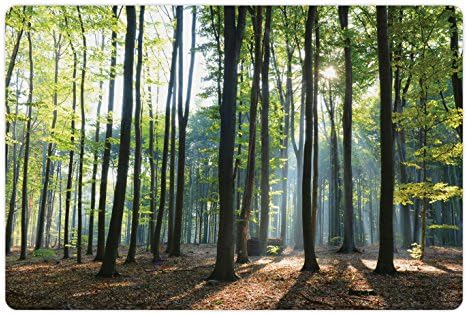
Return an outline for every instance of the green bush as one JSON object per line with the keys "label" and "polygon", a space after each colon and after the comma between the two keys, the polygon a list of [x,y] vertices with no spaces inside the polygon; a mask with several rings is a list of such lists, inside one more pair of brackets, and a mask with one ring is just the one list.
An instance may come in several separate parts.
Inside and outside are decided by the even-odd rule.
{"label": "green bush", "polygon": [[268,245],[267,248],[267,255],[278,255],[280,254],[282,249],[280,248],[282,247],[278,246]]}
{"label": "green bush", "polygon": [[33,256],[36,257],[48,259],[49,258],[55,258],[56,256],[56,255],[55,251],[51,249],[42,248],[33,251]]}
{"label": "green bush", "polygon": [[341,244],[342,242],[342,237],[338,236],[331,238],[330,241],[330,245],[335,246],[337,246]]}
{"label": "green bush", "polygon": [[412,249],[408,249],[407,251],[409,252],[411,257],[415,259],[420,259],[422,255],[421,245],[417,243],[411,243]]}

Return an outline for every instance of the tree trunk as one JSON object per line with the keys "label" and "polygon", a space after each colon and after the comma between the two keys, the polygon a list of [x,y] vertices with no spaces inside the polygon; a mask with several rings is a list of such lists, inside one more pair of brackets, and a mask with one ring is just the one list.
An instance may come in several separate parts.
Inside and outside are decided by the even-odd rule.
{"label": "tree trunk", "polygon": [[85,111],[84,96],[85,80],[87,56],[87,48],[86,41],[85,32],[79,6],[77,6],[79,20],[80,22],[82,39],[83,47],[83,61],[81,75],[80,99],[81,115],[80,147],[79,171],[78,186],[78,209],[77,252],[77,262],[81,264],[82,256],[82,214],[83,192],[82,190],[83,180],[84,148],[85,142]]}
{"label": "tree trunk", "polygon": [[[21,223],[21,245],[20,260],[26,259],[27,251],[27,232],[28,198],[28,185],[27,187],[28,179],[29,156],[30,150],[30,139],[31,127],[33,100],[33,75],[34,77],[33,69],[32,46],[31,34],[29,30],[27,33],[29,52],[28,50],[29,64],[29,88],[28,103],[29,107],[28,112],[28,117],[26,125],[25,152],[23,164],[22,193],[22,200]],[[28,25],[28,29],[31,29],[31,24],[29,21]]]}
{"label": "tree trunk", "polygon": [[272,14],[272,7],[268,6],[266,9],[266,15],[264,37],[263,42],[264,56],[261,75],[262,85],[261,122],[261,214],[260,221],[259,244],[260,254],[262,255],[266,254],[267,243],[269,224],[269,206],[270,201],[269,192],[270,188],[269,177],[269,127],[269,71],[270,49],[270,33]]}
{"label": "tree trunk", "polygon": [[[97,177],[98,159],[98,149],[100,129],[100,115],[102,103],[103,91],[103,81],[102,78],[99,82],[99,93],[97,110],[96,117],[96,124],[95,139],[96,147],[94,151],[93,163],[92,172],[91,197],[90,211],[88,232],[88,236],[87,255],[92,255],[93,253],[94,226],[94,223],[96,196]],[[103,31],[102,34],[101,51],[104,52],[105,44],[105,36]]]}
{"label": "tree trunk", "polygon": [[134,53],[134,47],[136,28],[136,15],[134,6],[126,6],[127,18],[127,26],[125,40],[124,77],[122,108],[121,133],[120,138],[120,146],[118,164],[117,179],[114,196],[113,208],[103,262],[100,270],[97,276],[106,277],[112,277],[118,274],[116,270],[116,260],[118,252],[118,248],[121,232],[122,219],[124,207],[130,148],[133,101],[132,85]]}
{"label": "tree trunk", "polygon": [[175,95],[174,87],[178,46],[178,30],[179,26],[178,24],[175,30],[174,28],[174,39],[173,43],[170,76],[169,80],[166,104],[165,120],[164,135],[163,152],[161,170],[161,182],[159,203],[159,207],[158,211],[154,237],[153,260],[154,261],[160,260],[160,246],[161,232],[163,217],[166,195],[167,164],[170,128],[170,107],[172,96],[172,91]]}
{"label": "tree trunk", "polygon": [[379,274],[395,274],[396,270],[393,263],[394,247],[393,224],[393,203],[394,183],[393,146],[391,98],[391,67],[389,53],[388,26],[387,7],[383,6],[377,6],[377,36],[380,85],[380,96],[381,100],[380,113],[381,153],[381,179],[380,202],[380,244],[377,264],[375,272]]}
{"label": "tree trunk", "polygon": [[[5,95],[5,104],[6,114],[9,115],[10,111],[8,103],[8,89],[16,62],[16,58],[19,50],[22,36],[24,31],[24,27],[21,27],[15,42],[8,66],[5,81],[6,94]],[[8,171],[8,143],[5,143],[5,173],[9,172]],[[6,119],[5,130],[5,135],[8,135],[10,127],[9,119]],[[25,15],[23,17],[21,25],[24,25],[25,19]],[[26,5],[23,8],[23,14],[25,14]]]}
{"label": "tree trunk", "polygon": [[[65,259],[69,258],[69,242],[70,238],[69,231],[70,209],[71,203],[71,198],[73,179],[74,150],[74,148],[70,150],[69,155],[68,173],[67,180],[66,192],[65,205],[64,238],[64,253],[63,258]],[[71,147],[74,147],[75,139],[75,118],[77,101],[76,97],[77,63],[77,54],[72,41],[68,33],[68,37],[70,38],[70,46],[72,50],[73,56],[73,63],[72,86],[72,106],[73,114],[71,120],[71,136],[70,140],[71,144]],[[65,22],[68,29],[68,20],[65,12]]]}
{"label": "tree trunk", "polygon": [[242,205],[240,215],[237,226],[237,263],[248,263],[247,243],[248,235],[248,224],[251,211],[252,198],[254,186],[255,166],[256,129],[257,114],[257,110],[259,95],[260,71],[262,62],[261,49],[262,7],[258,5],[255,9],[255,14],[252,21],[254,28],[254,37],[255,45],[253,75],[250,99],[249,122],[249,131],[248,154],[244,191],[242,198]]}
{"label": "tree trunk", "polygon": [[[462,74],[462,58],[459,59],[458,34],[457,21],[456,14],[454,6],[447,6],[446,9],[450,14],[448,20],[450,24],[450,48],[452,56],[451,68],[452,70],[451,79],[454,97],[456,108],[458,110],[462,110],[463,106]],[[461,141],[462,139],[462,128],[463,130],[462,123],[457,127]],[[461,75],[458,74],[461,73]]]}
{"label": "tree trunk", "polygon": [[304,64],[305,94],[305,132],[304,157],[302,187],[302,210],[303,232],[303,237],[305,260],[301,271],[317,272],[320,268],[317,262],[314,249],[315,231],[314,218],[312,204],[312,157],[313,135],[313,99],[314,101],[312,62],[313,55],[312,44],[312,36],[317,10],[316,6],[310,6],[308,10],[305,33],[305,59]]}
{"label": "tree trunk", "polygon": [[[344,41],[345,67],[345,90],[343,114],[343,146],[344,182],[344,236],[343,243],[339,251],[342,253],[351,253],[357,251],[354,240],[353,219],[352,180],[351,151],[352,137],[352,67],[351,50],[350,35],[346,34]],[[348,15],[349,7],[345,6],[339,6],[339,17],[341,29],[346,32],[348,31]]]}
{"label": "tree trunk", "polygon": [[[42,186],[40,207],[38,212],[37,229],[36,235],[35,250],[39,250],[42,246],[44,230],[44,226],[46,210],[48,187],[50,180],[51,172],[51,159],[53,152],[54,147],[53,142],[49,142],[47,148],[47,154],[44,181]],[[53,111],[53,115],[51,127],[50,136],[52,138],[54,137],[55,129],[57,118],[57,89],[59,66],[60,55],[61,35],[59,36],[58,41],[54,32],[54,45],[55,65],[54,76]]]}
{"label": "tree trunk", "polygon": [[138,230],[139,218],[140,197],[141,193],[141,180],[140,176],[141,172],[142,154],[142,150],[141,119],[142,114],[141,95],[141,76],[143,57],[142,53],[143,47],[144,21],[145,6],[140,6],[139,19],[139,24],[137,56],[136,72],[135,91],[135,145],[134,180],[132,214],[131,235],[129,250],[125,263],[129,263],[136,262],[135,257],[137,242],[136,244]]}
{"label": "tree trunk", "polygon": [[[95,261],[102,261],[105,249],[105,221],[106,199],[108,178],[108,174],[110,163],[110,156],[111,144],[110,139],[112,138],[113,118],[114,95],[115,87],[116,64],[117,46],[117,33],[113,28],[111,36],[111,43],[112,45],[110,63],[109,90],[107,114],[106,133],[105,137],[103,158],[101,174],[101,178],[99,192],[98,217],[98,233],[96,254]],[[112,10],[114,21],[117,19],[117,6],[113,6]]]}
{"label": "tree trunk", "polygon": [[237,90],[237,67],[245,26],[245,19],[246,7],[239,7],[238,12],[238,20],[235,24],[235,7],[231,6],[224,6],[224,39],[225,51],[224,58],[223,97],[220,109],[221,125],[220,134],[218,171],[219,181],[219,191],[220,213],[218,235],[216,262],[213,272],[208,279],[224,281],[235,281],[238,277],[234,271],[234,254],[233,231],[234,216],[233,197],[234,189],[233,164],[235,141],[236,100]]}
{"label": "tree trunk", "polygon": [[318,182],[319,178],[318,173],[319,153],[318,122],[318,95],[319,65],[320,43],[320,39],[318,17],[318,11],[316,12],[315,31],[315,51],[314,56],[313,91],[313,114],[312,118],[313,122],[313,167],[312,190],[312,202],[311,206],[312,210],[312,225],[313,247],[313,251],[314,249],[316,233],[317,226],[316,225],[318,210]]}
{"label": "tree trunk", "polygon": [[[176,120],[175,122],[177,88],[177,84],[173,84],[173,95],[171,111],[170,118],[171,123],[170,140],[170,158],[169,165],[170,163],[169,178],[169,189],[168,222],[167,220],[168,228],[168,238],[166,250],[166,253],[169,253],[173,244],[174,222],[174,216],[175,194],[175,173],[176,161],[175,157],[176,139]],[[180,41],[181,32],[179,29],[184,26],[180,24],[180,28],[178,28],[179,32],[177,35]]]}
{"label": "tree trunk", "polygon": [[[185,154],[186,129],[188,120],[193,74],[195,58],[196,38],[196,6],[193,6],[192,19],[192,27],[191,31],[192,35],[191,42],[191,54],[186,99],[184,111],[182,106],[183,82],[183,52],[182,27],[180,27],[179,56],[179,84],[178,107],[179,137],[178,164],[177,181],[176,202],[175,215],[174,240],[170,255],[173,256],[180,256],[180,252],[181,232],[184,200],[185,162]],[[183,6],[179,6],[176,10],[180,10],[180,25],[183,25]]]}

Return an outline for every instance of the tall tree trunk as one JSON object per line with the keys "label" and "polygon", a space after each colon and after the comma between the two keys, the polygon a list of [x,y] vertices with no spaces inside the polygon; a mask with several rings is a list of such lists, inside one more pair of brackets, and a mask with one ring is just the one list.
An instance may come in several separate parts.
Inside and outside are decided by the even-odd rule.
{"label": "tall tree trunk", "polygon": [[[44,225],[46,209],[47,199],[48,187],[50,180],[51,172],[51,159],[53,152],[54,146],[52,141],[47,144],[47,156],[46,161],[45,174],[41,192],[41,198],[40,207],[38,212],[37,229],[36,235],[35,250],[39,250],[42,246],[44,230]],[[58,41],[54,32],[54,48],[55,62],[54,79],[53,106],[53,115],[51,127],[50,136],[53,140],[57,118],[57,89],[59,66],[60,55],[61,41],[61,35],[59,35]]]}
{"label": "tall tree trunk", "polygon": [[[155,119],[153,112],[152,91],[151,84],[148,84],[148,96],[149,118],[149,152],[150,174],[150,216],[149,229],[148,233],[151,250],[153,254],[155,249],[154,236],[154,231],[156,215],[156,164],[154,160],[155,155],[154,150],[154,118],[157,122],[157,114]],[[149,75],[149,68],[147,72]],[[158,92],[157,97],[158,99]]]}
{"label": "tall tree trunk", "polygon": [[380,202],[380,244],[377,264],[375,272],[381,274],[395,274],[396,270],[393,263],[394,247],[393,224],[393,204],[394,182],[393,146],[391,98],[391,67],[389,53],[388,26],[387,7],[383,6],[377,6],[377,31],[378,53],[380,85],[380,99],[381,97],[380,116],[381,148],[381,179]]}
{"label": "tall tree trunk", "polygon": [[305,260],[301,271],[305,271],[316,272],[320,269],[316,259],[314,248],[315,232],[315,228],[313,216],[312,202],[312,186],[311,182],[312,170],[313,122],[313,99],[314,101],[312,62],[313,55],[312,46],[312,36],[317,11],[316,6],[309,6],[305,31],[305,42],[304,51],[305,49],[304,74],[306,91],[305,96],[305,133],[304,156],[302,188],[302,203],[303,237]]}
{"label": "tall tree trunk", "polygon": [[178,30],[179,26],[178,24],[174,30],[174,39],[172,49],[172,54],[170,75],[167,94],[165,118],[164,135],[163,152],[161,170],[161,182],[159,203],[159,207],[158,211],[154,237],[153,260],[154,261],[160,260],[160,246],[161,232],[166,196],[167,163],[168,155],[169,138],[170,130],[170,113],[171,115],[170,107],[172,96],[172,91],[175,95],[174,86],[176,71],[176,66],[178,46]]}
{"label": "tall tree trunk", "polygon": [[[16,147],[16,141],[13,147],[13,178],[11,194],[9,205],[9,209],[7,217],[5,237],[6,242],[5,243],[6,255],[9,255],[11,252],[11,247],[13,242],[14,222],[16,207],[16,202],[18,186],[20,168],[21,162],[21,158],[19,159],[16,157],[21,157],[24,146],[24,142],[22,140],[18,153]],[[19,114],[18,113],[19,99],[19,86],[16,93],[16,104],[15,115]],[[17,125],[16,118],[13,124],[13,139],[17,140],[16,139],[16,123]],[[24,123],[23,125],[23,134],[24,132]]]}
{"label": "tall tree trunk", "polygon": [[121,228],[125,197],[128,170],[130,146],[133,102],[133,95],[132,88],[134,51],[136,27],[136,15],[134,6],[126,6],[127,20],[127,26],[125,40],[124,77],[122,108],[121,133],[120,138],[120,146],[118,164],[117,179],[114,196],[113,208],[103,262],[100,270],[97,276],[106,277],[112,277],[119,274],[116,270],[116,260],[118,252],[118,248],[121,232]]}
{"label": "tall tree trunk", "polygon": [[266,254],[269,224],[269,205],[270,201],[269,192],[270,188],[269,177],[269,127],[269,71],[270,49],[270,34],[272,14],[272,7],[268,6],[266,9],[266,15],[264,36],[263,41],[264,57],[262,65],[262,92],[261,115],[261,214],[260,221],[259,244],[260,254],[262,255]]}
{"label": "tall tree trunk", "polygon": [[[296,188],[297,186],[295,210],[295,231],[294,235],[295,245],[294,249],[303,249],[303,239],[302,216],[302,186],[303,164],[303,156],[304,134],[305,105],[305,85],[304,74],[302,70],[301,103],[299,121],[299,139],[297,144],[295,137],[294,120],[294,115],[295,109],[293,100],[291,101],[292,113],[291,130],[293,146],[297,164],[296,170],[297,178]],[[300,54],[300,59],[303,67],[301,55]]]}
{"label": "tall tree trunk", "polygon": [[[66,259],[70,257],[69,252],[69,242],[70,238],[69,231],[70,209],[71,203],[71,198],[73,179],[74,150],[75,136],[75,119],[77,100],[77,88],[76,84],[77,76],[77,54],[73,44],[72,38],[67,30],[70,46],[72,50],[73,58],[72,90],[72,106],[73,114],[71,120],[71,136],[70,140],[72,149],[70,150],[69,155],[68,173],[67,180],[66,192],[65,205],[64,238],[64,253],[63,258]],[[65,16],[65,22],[68,30],[68,20],[66,16],[66,12],[64,12]]]}
{"label": "tall tree trunk", "polygon": [[82,213],[83,193],[82,189],[83,181],[84,150],[85,140],[85,111],[84,96],[85,80],[87,57],[87,49],[85,33],[84,27],[80,11],[80,7],[78,5],[77,7],[81,30],[83,49],[83,60],[81,74],[80,98],[81,118],[80,145],[79,174],[78,183],[78,206],[77,249],[77,262],[81,264],[82,256]]}
{"label": "tall tree trunk", "polygon": [[[10,109],[8,103],[8,87],[9,87],[14,68],[16,64],[16,59],[20,46],[22,36],[24,32],[24,28],[22,26],[18,33],[13,49],[9,62],[5,79],[5,86],[6,90],[5,99],[5,104],[6,114],[9,115],[10,113]],[[5,143],[5,173],[9,172],[8,171],[8,143]],[[8,135],[10,127],[9,119],[6,119],[5,130],[5,135]],[[25,19],[25,13],[26,5],[23,8],[23,14],[24,14],[21,25],[24,25]]]}
{"label": "tall tree trunk", "polygon": [[316,11],[315,32],[315,45],[314,62],[313,85],[313,161],[312,196],[312,202],[311,206],[312,210],[312,223],[313,249],[316,242],[315,239],[317,226],[316,225],[318,210],[318,179],[319,181],[318,170],[319,157],[318,155],[319,151],[318,124],[318,95],[319,65],[320,43],[320,39],[318,18],[318,11]]}
{"label": "tall tree trunk", "polygon": [[174,84],[173,89],[173,95],[171,111],[170,118],[171,123],[170,140],[170,157],[169,164],[170,168],[169,173],[169,194],[168,217],[167,222],[168,226],[167,231],[168,236],[167,241],[166,253],[169,253],[173,243],[174,223],[174,216],[175,194],[175,176],[176,160],[175,156],[176,152],[176,123],[175,119],[176,115],[176,108],[177,84]]}
{"label": "tall tree trunk", "polygon": [[[182,27],[180,27],[179,56],[179,83],[178,106],[179,140],[178,158],[177,181],[175,217],[174,236],[170,254],[172,256],[180,256],[180,249],[183,209],[184,202],[185,160],[185,152],[186,130],[188,119],[191,96],[192,82],[195,58],[196,38],[196,6],[193,6],[192,17],[192,26],[191,31],[192,35],[191,42],[191,54],[189,71],[188,76],[187,93],[186,97],[185,108],[182,107],[183,95],[183,36]],[[177,8],[180,12],[180,24],[183,25],[183,6],[178,6]]]}
{"label": "tall tree trunk", "polygon": [[140,176],[141,172],[142,155],[142,151],[141,119],[142,114],[141,95],[141,75],[143,59],[142,53],[143,49],[144,17],[145,7],[140,5],[139,20],[139,24],[137,56],[136,72],[135,91],[135,150],[134,173],[133,172],[134,180],[132,212],[131,237],[128,254],[125,263],[129,263],[136,262],[135,258],[136,250],[139,219],[139,213],[141,189],[141,180]]}
{"label": "tall tree trunk", "polygon": [[257,5],[252,21],[254,28],[254,60],[253,75],[250,99],[249,122],[249,135],[247,165],[245,180],[244,192],[242,198],[242,205],[240,215],[237,226],[237,263],[248,263],[247,243],[248,235],[248,224],[251,211],[252,197],[254,188],[255,164],[256,131],[257,109],[259,96],[260,72],[262,60],[261,46],[262,20],[262,7]]}
{"label": "tall tree trunk", "polygon": [[[92,172],[91,197],[90,211],[88,233],[88,242],[86,255],[93,255],[94,226],[94,222],[96,197],[97,177],[98,159],[98,149],[100,129],[100,115],[102,103],[103,93],[103,81],[104,80],[100,79],[99,84],[99,90],[98,103],[96,117],[96,122],[95,141],[96,147],[94,151],[93,163]],[[101,51],[104,52],[105,44],[105,37],[104,32],[102,32],[101,45]],[[102,69],[100,72],[102,73]]]}
{"label": "tall tree trunk", "polygon": [[[343,243],[339,251],[342,253],[349,253],[357,251],[354,240],[353,220],[354,220],[353,214],[352,187],[351,147],[352,141],[352,67],[351,50],[350,35],[346,33],[344,41],[345,67],[345,90],[343,114],[343,145],[344,181],[344,236]],[[346,32],[348,31],[348,15],[349,7],[345,6],[339,6],[339,17],[341,29]]]}
{"label": "tall tree trunk", "polygon": [[[448,20],[450,24],[450,48],[452,56],[451,68],[452,70],[451,79],[454,97],[456,108],[458,110],[462,110],[463,106],[462,74],[462,61],[460,57],[459,59],[458,34],[457,21],[456,14],[454,6],[447,6],[446,9],[450,14]],[[462,122],[457,128],[461,139],[462,139]]]}
{"label": "tall tree trunk", "polygon": [[244,34],[246,7],[239,7],[238,12],[238,20],[235,24],[235,7],[231,6],[224,6],[224,39],[225,51],[224,58],[223,97],[220,109],[221,124],[220,133],[218,172],[219,180],[219,195],[220,209],[216,262],[213,272],[208,278],[211,279],[225,281],[232,281],[238,278],[234,271],[234,253],[233,232],[234,214],[233,197],[234,191],[233,164],[235,141],[236,101],[237,89],[237,67]]}
{"label": "tall tree trunk", "polygon": [[[105,249],[105,219],[106,201],[108,177],[110,162],[110,156],[111,144],[110,139],[112,138],[113,118],[114,95],[115,87],[116,66],[117,48],[117,34],[114,28],[113,28],[111,36],[111,51],[110,64],[109,87],[106,130],[104,145],[104,149],[99,192],[98,217],[98,224],[97,245],[95,261],[102,261]],[[112,9],[114,24],[117,20],[117,6],[113,6]]]}
{"label": "tall tree trunk", "polygon": [[[28,53],[29,61],[29,83],[28,106],[29,106],[28,113],[28,117],[26,125],[25,152],[23,164],[22,193],[21,227],[21,245],[20,260],[26,259],[27,251],[27,232],[28,198],[28,174],[29,162],[30,144],[31,122],[32,118],[33,98],[33,79],[34,75],[33,70],[32,45],[31,34],[29,30],[27,34],[29,49]],[[31,29],[31,24],[29,21],[28,25],[28,29]]]}

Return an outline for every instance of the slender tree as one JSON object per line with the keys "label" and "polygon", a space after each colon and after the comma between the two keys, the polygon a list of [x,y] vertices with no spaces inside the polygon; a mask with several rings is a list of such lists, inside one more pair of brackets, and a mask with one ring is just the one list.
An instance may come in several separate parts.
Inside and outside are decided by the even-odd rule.
{"label": "slender tree", "polygon": [[[189,71],[188,76],[187,94],[186,96],[185,109],[182,105],[183,69],[183,43],[182,38],[180,38],[179,47],[179,83],[178,106],[179,141],[178,156],[177,188],[176,193],[175,223],[173,245],[170,254],[172,256],[180,256],[180,244],[182,232],[182,221],[184,198],[185,165],[186,137],[186,130],[188,119],[191,96],[192,82],[195,58],[196,38],[196,6],[193,6],[192,16],[191,41],[191,54]],[[178,6],[177,8],[180,12],[180,20],[183,21],[183,6]],[[179,25],[184,25],[181,21]]]}
{"label": "slender tree", "polygon": [[120,142],[117,176],[117,180],[115,189],[113,207],[103,262],[100,270],[97,276],[106,277],[112,277],[119,274],[116,270],[116,261],[121,233],[122,218],[124,208],[126,187],[128,170],[131,132],[133,101],[133,94],[132,90],[134,53],[136,26],[136,15],[134,6],[126,6],[127,20],[125,43],[124,74],[123,99]]}
{"label": "slender tree", "polygon": [[85,106],[84,99],[86,67],[87,59],[87,48],[85,32],[82,18],[79,5],[77,7],[78,15],[80,24],[83,48],[83,57],[81,73],[80,92],[81,125],[80,136],[80,157],[79,162],[78,193],[78,212],[77,241],[77,262],[80,263],[82,262],[82,218],[83,196],[83,173],[84,157],[85,135]]}
{"label": "slender tree", "polygon": [[[318,167],[319,161],[319,148],[318,144],[319,140],[318,133],[318,98],[319,68],[320,46],[320,38],[319,21],[318,23],[319,16],[319,12],[317,8],[316,13],[316,17],[314,29],[315,33],[315,49],[314,56],[313,79],[313,156],[312,161],[313,165],[312,190],[312,226],[315,230],[317,227],[316,223],[318,211],[318,189],[319,171]],[[315,237],[317,232],[315,231],[313,234],[313,246],[316,242]]]}
{"label": "slender tree", "polygon": [[54,39],[54,61],[55,59],[54,66],[53,105],[53,115],[52,119],[50,135],[52,139],[47,146],[47,155],[45,173],[41,194],[41,200],[39,209],[38,213],[37,226],[35,249],[36,250],[40,249],[42,246],[44,230],[44,225],[46,209],[48,188],[51,176],[53,175],[53,171],[51,171],[51,165],[52,161],[51,159],[54,150],[53,139],[54,136],[57,118],[57,107],[58,103],[57,96],[57,87],[58,81],[59,65],[61,45],[61,34],[58,35],[58,39],[54,31],[53,37]]}
{"label": "slender tree", "polygon": [[238,278],[234,270],[234,246],[233,237],[234,207],[233,200],[234,192],[233,163],[235,144],[235,139],[237,80],[237,69],[245,26],[245,21],[246,7],[238,7],[238,13],[237,22],[235,22],[235,7],[231,6],[225,6],[224,9],[224,64],[222,104],[220,108],[221,125],[220,136],[218,165],[219,203],[220,209],[216,262],[213,272],[208,279],[224,281],[233,281]]}
{"label": "slender tree", "polygon": [[[105,249],[105,215],[108,177],[108,173],[110,164],[110,156],[111,144],[110,139],[112,138],[113,116],[114,95],[115,89],[116,62],[117,50],[117,33],[113,27],[111,37],[111,49],[110,64],[109,87],[106,130],[104,145],[104,149],[100,182],[98,212],[98,224],[97,245],[95,261],[102,261]],[[113,6],[112,9],[114,24],[117,20],[117,6]]]}
{"label": "slender tree", "polygon": [[264,36],[263,41],[264,57],[262,65],[262,74],[261,72],[262,88],[261,117],[261,214],[259,238],[260,252],[263,256],[266,252],[268,235],[269,223],[269,213],[270,199],[269,194],[270,190],[269,175],[269,122],[269,72],[270,50],[270,34],[272,14],[272,7],[268,6],[266,9],[266,14]]}
{"label": "slender tree", "polygon": [[29,65],[29,90],[27,103],[28,105],[28,116],[26,124],[25,152],[24,156],[23,167],[22,190],[22,198],[21,221],[21,243],[20,260],[26,259],[27,251],[27,226],[28,204],[28,173],[29,165],[30,143],[31,124],[32,120],[33,96],[34,87],[33,83],[34,79],[33,65],[32,48],[33,50],[31,35],[31,22],[28,22],[28,28],[27,35],[29,51],[28,49]]}
{"label": "slender tree", "polygon": [[[463,98],[462,79],[462,75],[458,75],[462,72],[462,65],[461,58],[459,58],[459,38],[455,8],[454,6],[447,6],[446,9],[449,13],[448,21],[450,25],[450,48],[452,56],[451,68],[452,70],[451,79],[456,109],[461,111],[463,107]],[[462,122],[457,128],[461,139],[462,139]]]}
{"label": "slender tree", "polygon": [[[94,139],[96,146],[94,150],[92,169],[91,197],[90,211],[88,229],[88,241],[86,255],[93,255],[94,226],[94,222],[96,199],[97,178],[98,162],[98,151],[97,147],[99,143],[100,127],[100,116],[103,97],[103,79],[100,79],[99,84],[99,92],[97,109],[96,118],[96,124],[95,139]],[[104,31],[101,38],[101,51],[104,51],[105,39]],[[102,69],[100,72],[102,75]]]}
{"label": "slender tree", "polygon": [[249,134],[247,167],[246,171],[244,192],[242,198],[242,205],[240,215],[237,226],[237,263],[245,263],[249,262],[247,248],[248,230],[248,226],[251,209],[255,175],[255,158],[257,114],[257,109],[260,90],[259,88],[260,80],[260,75],[262,59],[261,37],[262,29],[262,7],[258,5],[255,9],[255,14],[251,16],[254,29],[254,60],[252,85],[250,94],[249,125]]}
{"label": "slender tree", "polygon": [[133,174],[134,178],[133,195],[132,214],[131,237],[129,251],[125,263],[131,263],[136,262],[135,258],[138,227],[139,221],[139,210],[141,198],[141,180],[140,176],[141,172],[142,152],[142,147],[141,122],[142,109],[141,100],[141,77],[143,58],[143,45],[144,23],[144,17],[145,7],[141,5],[139,15],[139,24],[137,56],[135,90],[135,151],[134,172]]}
{"label": "slender tree", "polygon": [[348,18],[349,6],[339,6],[339,18],[341,29],[345,32],[344,41],[345,75],[345,89],[343,115],[343,139],[344,183],[344,236],[343,243],[339,251],[341,253],[351,253],[357,251],[354,240],[353,220],[352,179],[351,153],[352,133],[352,61],[350,36],[348,33]]}
{"label": "slender tree", "polygon": [[65,20],[67,32],[68,37],[73,56],[73,63],[72,86],[72,106],[73,114],[71,118],[71,132],[70,143],[72,148],[69,152],[69,158],[68,171],[66,191],[65,202],[65,209],[64,232],[64,253],[63,258],[66,259],[70,257],[69,252],[69,242],[70,238],[69,233],[70,208],[71,204],[71,198],[73,179],[74,150],[75,136],[75,120],[77,100],[77,88],[76,84],[77,76],[77,63],[78,63],[76,50],[74,46],[72,37],[68,30],[68,20],[66,11],[64,11]]}
{"label": "slender tree", "polygon": [[395,274],[396,270],[393,263],[394,247],[393,222],[393,204],[394,182],[393,148],[391,97],[391,67],[389,53],[388,26],[387,8],[384,6],[377,6],[377,32],[378,54],[380,85],[380,100],[381,98],[380,115],[381,149],[381,179],[380,202],[380,221],[379,225],[380,231],[380,242],[378,260],[375,272],[381,274]]}
{"label": "slender tree", "polygon": [[170,116],[171,112],[170,107],[173,91],[174,93],[174,87],[176,72],[176,68],[178,45],[178,31],[179,26],[178,24],[174,30],[172,50],[172,57],[166,104],[164,131],[164,136],[163,151],[161,169],[161,185],[160,190],[159,205],[156,224],[155,228],[153,252],[153,261],[156,261],[160,259],[160,243],[164,209],[166,201],[166,190],[167,168],[169,141],[170,127]]}
{"label": "slender tree", "polygon": [[[11,56],[8,64],[7,71],[5,79],[5,88],[8,90],[15,65],[16,65],[16,60],[20,46],[22,36],[24,32],[24,27],[22,25],[21,27],[18,32]],[[8,143],[5,143],[5,173],[9,172],[8,171]],[[8,95],[6,95],[5,99],[6,111],[6,115],[10,114],[10,109],[8,103]],[[9,119],[6,119],[5,134],[9,134],[10,124]],[[26,6],[24,6],[22,12],[23,16],[21,25],[25,24],[25,19],[26,15],[25,12]]]}
{"label": "slender tree", "polygon": [[302,187],[302,205],[303,237],[305,260],[301,271],[305,271],[316,272],[320,269],[316,259],[315,250],[314,252],[315,225],[313,225],[312,200],[312,186],[311,182],[312,168],[311,170],[312,162],[313,130],[313,83],[312,60],[313,56],[312,43],[312,36],[317,10],[316,6],[310,6],[308,10],[305,33],[305,44],[304,48],[305,52],[304,69],[305,89],[306,87],[305,100],[305,132],[304,157]]}

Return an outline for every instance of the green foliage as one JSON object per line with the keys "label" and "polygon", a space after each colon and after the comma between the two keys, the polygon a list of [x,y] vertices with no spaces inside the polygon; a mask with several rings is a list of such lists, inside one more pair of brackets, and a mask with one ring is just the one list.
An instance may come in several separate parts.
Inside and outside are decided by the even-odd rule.
{"label": "green foliage", "polygon": [[427,226],[428,229],[437,230],[460,230],[460,229],[457,225],[439,224],[434,224]]}
{"label": "green foliage", "polygon": [[47,259],[52,259],[56,257],[56,254],[54,250],[45,248],[41,248],[33,251],[33,256],[36,257]]}
{"label": "green foliage", "polygon": [[267,247],[267,255],[274,255],[272,256],[278,255],[280,254],[282,250],[281,246],[277,246],[269,245]]}
{"label": "green foliage", "polygon": [[417,243],[412,243],[411,246],[412,248],[407,250],[410,254],[411,257],[415,259],[421,259],[422,255],[422,246]]}
{"label": "green foliage", "polygon": [[455,186],[450,186],[445,183],[418,182],[420,183],[415,183],[399,184],[395,190],[394,199],[394,203],[403,205],[414,204],[413,200],[414,198],[421,199],[428,199],[430,203],[434,203],[438,201],[446,202],[452,198],[458,197],[462,197],[462,188]]}

